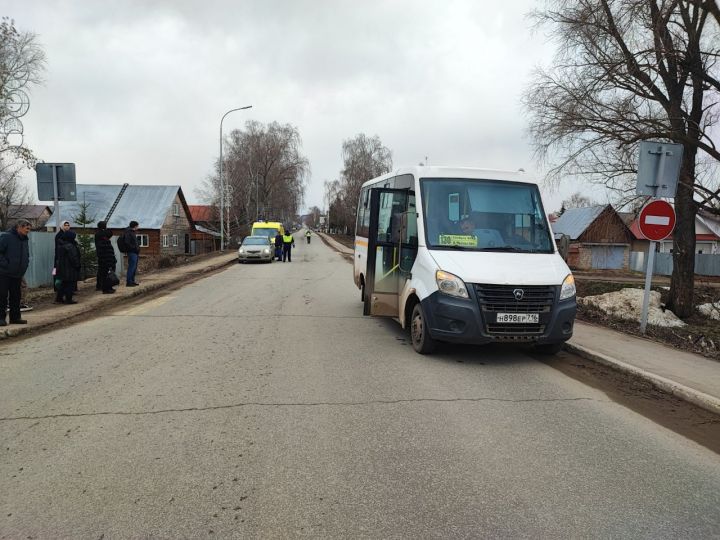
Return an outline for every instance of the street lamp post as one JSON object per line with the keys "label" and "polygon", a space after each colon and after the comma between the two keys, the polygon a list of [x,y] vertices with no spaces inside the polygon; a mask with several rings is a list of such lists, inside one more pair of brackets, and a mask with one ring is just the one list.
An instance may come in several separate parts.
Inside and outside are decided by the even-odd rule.
{"label": "street lamp post", "polygon": [[224,239],[224,216],[225,194],[225,190],[223,178],[223,129],[222,129],[224,118],[231,113],[236,111],[248,109],[252,107],[252,105],[238,108],[235,108],[228,111],[222,116],[220,124],[220,167],[219,171],[220,181],[220,228],[221,242],[220,247],[221,251],[224,251],[225,244]]}

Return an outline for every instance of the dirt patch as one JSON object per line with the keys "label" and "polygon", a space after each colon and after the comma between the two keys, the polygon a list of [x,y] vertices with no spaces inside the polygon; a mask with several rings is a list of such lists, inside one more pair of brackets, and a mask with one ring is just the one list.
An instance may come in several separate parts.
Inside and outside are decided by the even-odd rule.
{"label": "dirt patch", "polygon": [[351,249],[354,249],[354,243],[355,237],[351,235],[329,234],[329,236],[339,243]]}
{"label": "dirt patch", "polygon": [[654,422],[698,443],[716,453],[720,454],[720,417],[712,413],[659,390],[647,382],[627,374],[621,373],[610,368],[567,352],[562,352],[553,357],[539,357],[535,358],[578,381],[601,391],[607,395],[609,399],[638,413]]}

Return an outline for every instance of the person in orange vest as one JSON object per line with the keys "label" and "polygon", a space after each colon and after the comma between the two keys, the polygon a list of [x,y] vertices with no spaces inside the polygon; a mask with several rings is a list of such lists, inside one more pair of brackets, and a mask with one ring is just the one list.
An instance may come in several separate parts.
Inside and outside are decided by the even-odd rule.
{"label": "person in orange vest", "polygon": [[286,231],[283,235],[283,253],[282,255],[284,263],[287,260],[287,262],[291,262],[291,250],[294,245],[294,238],[290,232]]}

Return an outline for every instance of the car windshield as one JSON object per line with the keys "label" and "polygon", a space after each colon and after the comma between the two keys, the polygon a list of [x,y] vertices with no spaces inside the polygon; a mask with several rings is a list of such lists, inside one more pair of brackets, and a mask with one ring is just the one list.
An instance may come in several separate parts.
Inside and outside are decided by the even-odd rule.
{"label": "car windshield", "polygon": [[431,249],[444,249],[478,251],[543,253],[553,253],[553,247],[538,188],[533,184],[473,179],[439,179],[427,178],[421,180],[427,246]]}
{"label": "car windshield", "polygon": [[279,233],[278,229],[272,228],[254,228],[252,232],[254,236],[255,235],[263,236],[268,238],[273,238]]}
{"label": "car windshield", "polygon": [[243,246],[250,245],[268,245],[269,242],[267,238],[260,236],[249,236],[244,239],[242,243]]}

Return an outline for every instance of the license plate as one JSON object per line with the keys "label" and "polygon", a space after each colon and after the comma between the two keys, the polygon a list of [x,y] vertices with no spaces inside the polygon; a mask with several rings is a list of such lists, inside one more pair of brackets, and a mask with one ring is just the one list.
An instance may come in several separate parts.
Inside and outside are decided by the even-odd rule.
{"label": "license plate", "polygon": [[502,313],[498,313],[496,316],[496,323],[502,323],[521,324],[526,323],[535,324],[539,323],[539,314],[535,313],[514,314]]}

